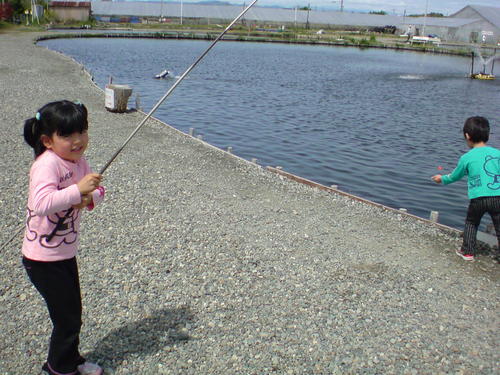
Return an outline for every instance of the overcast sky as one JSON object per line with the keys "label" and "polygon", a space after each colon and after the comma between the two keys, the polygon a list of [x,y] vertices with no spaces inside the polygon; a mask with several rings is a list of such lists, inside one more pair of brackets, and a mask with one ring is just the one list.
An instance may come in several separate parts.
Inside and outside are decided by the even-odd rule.
{"label": "overcast sky", "polygon": [[[428,13],[435,12],[447,15],[453,14],[467,5],[479,5],[500,7],[500,0],[474,0],[470,1],[464,0],[343,0],[344,4],[344,11],[378,11],[382,10],[390,14],[397,14],[402,15],[406,9],[406,14],[424,14],[427,6]],[[313,10],[340,10],[340,0],[333,1],[329,0],[258,0],[256,5],[265,6],[276,6],[290,8],[307,6],[309,3]],[[239,1],[241,0],[220,0],[236,4],[250,3],[252,0]],[[186,2],[196,2],[201,0],[183,0]],[[180,0],[175,0],[175,2],[180,2]],[[170,0],[163,0],[166,2]]]}

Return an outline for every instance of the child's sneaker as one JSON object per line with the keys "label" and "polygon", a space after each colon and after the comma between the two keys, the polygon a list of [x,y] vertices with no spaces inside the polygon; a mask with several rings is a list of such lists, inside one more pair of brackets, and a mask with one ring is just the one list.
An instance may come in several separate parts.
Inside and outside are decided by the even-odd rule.
{"label": "child's sneaker", "polygon": [[100,375],[104,374],[102,368],[98,365],[94,363],[89,362],[85,362],[77,367],[79,375]]}
{"label": "child's sneaker", "polygon": [[461,249],[457,249],[459,250],[456,250],[456,254],[464,259],[464,260],[469,261],[474,261],[474,255],[470,254],[465,254]]}

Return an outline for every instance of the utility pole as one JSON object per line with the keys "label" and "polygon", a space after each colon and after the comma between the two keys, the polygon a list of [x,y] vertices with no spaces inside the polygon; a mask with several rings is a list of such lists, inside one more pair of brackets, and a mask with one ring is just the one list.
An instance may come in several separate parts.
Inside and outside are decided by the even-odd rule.
{"label": "utility pole", "polygon": [[36,18],[38,25],[40,22],[38,13],[38,9],[35,0],[31,0],[31,9],[32,23],[34,23],[34,19]]}
{"label": "utility pole", "polygon": [[310,4],[309,2],[307,9],[307,14],[306,25],[306,29],[309,29],[309,16],[310,8]]}
{"label": "utility pole", "polygon": [[424,17],[424,22],[423,27],[422,36],[426,36],[425,30],[426,26],[426,22],[428,11],[428,1],[430,0],[426,0],[426,5]]}

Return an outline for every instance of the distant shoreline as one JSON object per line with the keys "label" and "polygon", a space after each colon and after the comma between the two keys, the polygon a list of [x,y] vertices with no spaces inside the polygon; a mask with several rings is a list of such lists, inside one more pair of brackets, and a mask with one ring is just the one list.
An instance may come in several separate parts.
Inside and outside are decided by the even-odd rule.
{"label": "distant shoreline", "polygon": [[[220,40],[227,41],[273,43],[328,46],[337,47],[349,47],[386,49],[415,52],[420,52],[470,57],[470,51],[439,47],[434,45],[430,46],[414,46],[397,43],[371,42],[365,39],[361,39],[356,43],[348,39],[338,39],[334,40],[324,39],[316,39],[290,38],[263,36],[256,36],[236,34],[227,34]],[[55,39],[82,38],[126,38],[149,39],[215,40],[219,33],[210,31],[205,32],[185,31],[157,31],[153,32],[137,31],[129,31],[135,29],[116,29],[115,32],[108,32],[104,30],[95,32],[82,32],[54,34],[44,35],[37,38],[36,42],[44,40]],[[67,30],[65,29],[49,29],[48,32],[59,30]],[[68,29],[71,30],[79,30],[77,29]]]}

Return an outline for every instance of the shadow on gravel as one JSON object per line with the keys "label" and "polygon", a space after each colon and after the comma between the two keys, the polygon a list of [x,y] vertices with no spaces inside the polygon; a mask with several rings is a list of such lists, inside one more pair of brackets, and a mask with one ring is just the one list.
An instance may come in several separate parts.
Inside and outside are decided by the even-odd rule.
{"label": "shadow on gravel", "polygon": [[176,343],[188,341],[190,338],[186,325],[194,318],[189,308],[181,308],[179,309],[162,309],[153,312],[147,317],[138,321],[132,322],[120,328],[111,331],[98,343],[93,351],[85,355],[86,359],[92,362],[97,362],[106,370],[110,370],[113,372],[126,360],[132,358],[139,358],[165,350],[169,351],[169,347]]}

